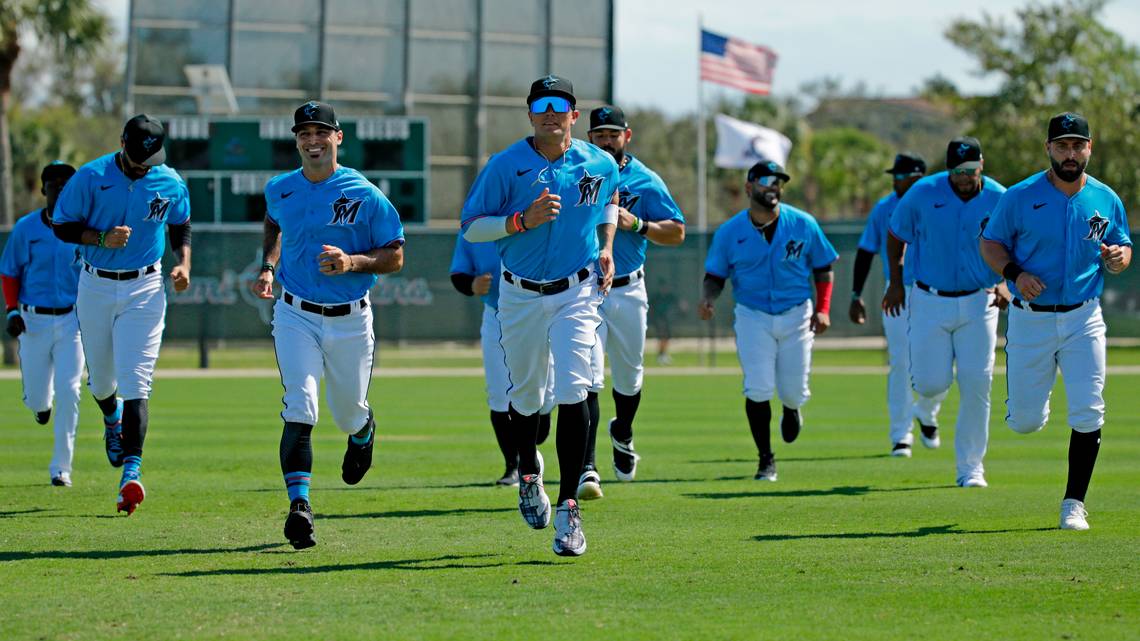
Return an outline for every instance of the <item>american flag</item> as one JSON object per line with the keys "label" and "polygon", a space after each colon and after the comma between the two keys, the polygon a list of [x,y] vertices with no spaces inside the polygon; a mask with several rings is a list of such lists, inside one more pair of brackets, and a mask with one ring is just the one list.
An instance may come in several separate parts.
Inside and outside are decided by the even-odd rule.
{"label": "american flag", "polygon": [[777,60],[776,53],[767,48],[702,30],[700,67],[701,79],[743,90],[751,93],[769,95],[774,68]]}

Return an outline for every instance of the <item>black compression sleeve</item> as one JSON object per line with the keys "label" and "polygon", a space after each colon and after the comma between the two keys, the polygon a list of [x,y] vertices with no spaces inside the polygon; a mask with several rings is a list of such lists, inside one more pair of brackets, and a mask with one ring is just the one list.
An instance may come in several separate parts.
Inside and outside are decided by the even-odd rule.
{"label": "black compression sleeve", "polygon": [[726,279],[706,272],[704,279],[706,281],[710,281],[718,286],[723,289],[727,281]]}
{"label": "black compression sleeve", "polygon": [[189,220],[185,223],[180,225],[168,225],[170,237],[171,248],[176,252],[183,247],[191,245],[191,224]]}
{"label": "black compression sleeve", "polygon": [[460,293],[466,296],[473,296],[474,294],[472,287],[474,276],[462,273],[452,273],[450,276],[454,288]]}
{"label": "black compression sleeve", "polygon": [[65,223],[53,223],[52,228],[56,237],[65,242],[75,244],[82,244],[82,234],[87,228],[84,222],[69,222]]}
{"label": "black compression sleeve", "polygon": [[854,262],[852,291],[857,294],[861,294],[872,265],[874,253],[858,247]]}

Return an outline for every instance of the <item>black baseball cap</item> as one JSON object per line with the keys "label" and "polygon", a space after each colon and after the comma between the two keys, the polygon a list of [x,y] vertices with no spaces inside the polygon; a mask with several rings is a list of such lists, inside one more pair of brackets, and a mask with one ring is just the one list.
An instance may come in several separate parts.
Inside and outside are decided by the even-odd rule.
{"label": "black baseball cap", "polygon": [[590,116],[590,132],[597,130],[606,129],[624,131],[629,128],[623,111],[618,107],[611,105],[605,105],[591,111]]}
{"label": "black baseball cap", "polygon": [[166,154],[164,147],[165,133],[164,127],[157,119],[145,114],[139,114],[127,121],[122,132],[121,140],[125,143],[125,153],[132,162],[150,167],[161,165],[165,162]]}
{"label": "black baseball cap", "polygon": [[950,141],[947,148],[946,165],[948,169],[973,169],[981,166],[983,155],[980,141],[973,137],[966,136],[956,138]]}
{"label": "black baseball cap", "polygon": [[341,130],[332,106],[325,103],[314,101],[309,101],[296,109],[294,116],[294,125],[291,130],[294,134],[303,126],[309,124],[315,124],[330,128],[336,131]]}
{"label": "black baseball cap", "polygon": [[1050,120],[1048,128],[1048,142],[1064,138],[1077,138],[1091,141],[1090,129],[1086,118],[1073,112],[1063,112],[1055,116]]}
{"label": "black baseball cap", "polygon": [[749,170],[747,176],[747,181],[750,182],[760,177],[767,176],[778,176],[786,182],[790,181],[790,177],[779,163],[772,161],[760,161],[753,165]]}
{"label": "black baseball cap", "polygon": [[548,75],[533,82],[530,89],[527,99],[528,106],[536,99],[547,96],[557,96],[562,97],[570,101],[571,105],[576,105],[576,99],[573,93],[573,84],[567,79],[553,75]]}
{"label": "black baseball cap", "polygon": [[60,178],[67,179],[74,175],[77,171],[75,167],[60,160],[56,160],[42,168],[41,174],[41,183],[45,183]]}
{"label": "black baseball cap", "polygon": [[926,173],[927,167],[925,160],[922,156],[914,152],[899,152],[895,157],[894,162],[892,167],[887,169],[885,173],[897,175],[922,175]]}

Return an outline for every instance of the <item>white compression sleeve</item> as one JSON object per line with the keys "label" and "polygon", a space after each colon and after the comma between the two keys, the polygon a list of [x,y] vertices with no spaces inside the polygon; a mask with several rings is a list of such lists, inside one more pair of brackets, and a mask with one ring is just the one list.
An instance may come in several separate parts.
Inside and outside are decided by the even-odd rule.
{"label": "white compression sleeve", "polygon": [[470,242],[485,242],[494,241],[509,235],[506,230],[505,218],[497,216],[485,216],[471,222],[464,233],[464,238]]}

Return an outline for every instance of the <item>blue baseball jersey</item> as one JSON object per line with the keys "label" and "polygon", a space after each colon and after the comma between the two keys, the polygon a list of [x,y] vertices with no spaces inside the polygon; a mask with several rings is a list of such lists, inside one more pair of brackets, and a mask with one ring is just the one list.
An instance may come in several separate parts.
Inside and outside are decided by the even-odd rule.
{"label": "blue baseball jersey", "polygon": [[532,145],[531,139],[525,138],[490,158],[472,186],[462,209],[463,228],[475,219],[487,216],[505,217],[524,210],[546,189],[562,198],[560,214],[552,221],[525,232],[495,240],[504,269],[524,278],[537,281],[546,281],[564,278],[597,261],[599,250],[596,227],[604,222],[604,209],[618,189],[618,166],[611,155],[590,143],[575,139],[561,158],[550,164]]}
{"label": "blue baseball jersey", "polygon": [[404,241],[403,227],[396,209],[378,187],[354,169],[340,166],[326,179],[318,183],[310,182],[299,169],[274,177],[266,186],[267,217],[281,229],[281,254],[275,277],[287,291],[304,299],[321,304],[341,303],[361,299],[376,283],[379,275],[358,272],[330,275],[320,272],[318,256],[324,251],[323,245],[335,246],[349,254],[360,254],[377,248],[401,246]]}
{"label": "blue baseball jersey", "polygon": [[[890,218],[900,200],[896,192],[892,191],[887,195],[880,199],[870,212],[866,225],[858,243],[858,247],[868,252],[880,255],[884,276],[884,281],[889,282],[890,278],[889,262],[887,252],[887,239]],[[903,268],[903,286],[909,286],[914,282],[913,264],[917,259],[917,247],[907,247]]]}
{"label": "blue baseball jersey", "polygon": [[18,299],[21,304],[43,307],[63,308],[73,305],[76,301],[81,259],[78,245],[62,242],[54,235],[51,224],[42,210],[37,210],[20,218],[13,227],[0,260],[0,274],[20,280],[20,286]]}
{"label": "blue baseball jersey", "polygon": [[[1070,198],[1058,190],[1049,182],[1046,172],[1040,172],[1016,184],[1007,191],[996,206],[982,237],[1005,246],[1014,262],[1043,282],[1046,289],[1032,302],[1044,305],[1072,305],[1099,296],[1103,289],[1103,265],[1100,254],[1100,244],[1132,246],[1126,212],[1121,200],[1111,188],[1089,175],[1082,189]],[[1014,283],[1008,282],[1010,290],[1017,293]]]}
{"label": "blue baseball jersey", "polygon": [[499,277],[501,272],[501,261],[495,242],[487,242],[473,243],[465,239],[461,230],[457,238],[450,268],[450,274],[465,274],[477,277],[486,274],[492,274],[491,287],[487,294],[480,296],[483,302],[494,309],[498,310]]}
{"label": "blue baseball jersey", "polygon": [[184,224],[190,220],[190,202],[187,187],[177,172],[165,165],[154,166],[141,178],[132,181],[119,169],[113,153],[96,159],[80,167],[75,175],[68,181],[57,202],[53,216],[54,223],[83,222],[87,228],[104,231],[123,225],[131,227],[131,235],[126,246],[118,249],[102,248],[92,245],[84,245],[79,248],[85,261],[95,267],[113,270],[131,270],[155,264],[161,259],[166,247],[165,228],[167,224]]}
{"label": "blue baseball jersey", "polygon": [[813,216],[799,209],[781,202],[778,221],[771,244],[752,222],[746,209],[733,216],[715,232],[705,266],[706,273],[731,280],[735,302],[752,309],[770,314],[779,314],[800,304],[811,297],[813,289],[813,270],[829,266],[839,257]]}
{"label": "blue baseball jersey", "polygon": [[[908,245],[906,262],[911,263],[914,278],[936,289],[950,291],[966,291],[994,286],[1000,279],[985,263],[978,248],[978,240],[1006,187],[985,176],[981,191],[968,201],[963,201],[954,191],[947,172],[943,171],[923,178],[915,183],[897,205],[891,217],[889,227],[890,232]],[[917,252],[912,261],[909,250],[917,246]]]}
{"label": "blue baseball jersey", "polygon": [[[665,184],[657,174],[632,155],[626,154],[628,161],[619,174],[619,195],[620,205],[642,220],[658,222],[672,220],[684,224],[684,217]],[[616,275],[631,274],[645,263],[647,238],[639,233],[627,230],[617,230],[612,244]]]}

